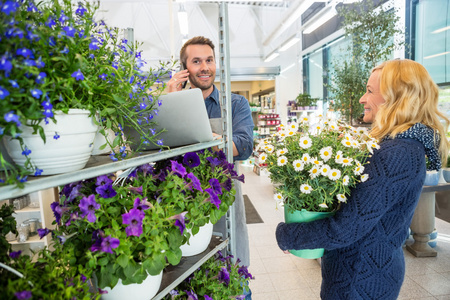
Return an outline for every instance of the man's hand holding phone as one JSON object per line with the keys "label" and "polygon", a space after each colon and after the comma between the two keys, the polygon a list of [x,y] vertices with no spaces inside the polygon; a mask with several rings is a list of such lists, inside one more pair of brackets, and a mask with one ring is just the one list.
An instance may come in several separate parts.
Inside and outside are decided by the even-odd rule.
{"label": "man's hand holding phone", "polygon": [[186,85],[189,77],[189,73],[187,69],[181,67],[179,72],[175,73],[172,77],[168,82],[167,85],[167,89],[168,93],[172,92],[181,91]]}

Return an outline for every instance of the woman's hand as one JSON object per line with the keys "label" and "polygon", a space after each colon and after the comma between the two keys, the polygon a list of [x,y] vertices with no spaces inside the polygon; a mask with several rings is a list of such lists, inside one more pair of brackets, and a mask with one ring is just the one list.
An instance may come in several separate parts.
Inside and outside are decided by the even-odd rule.
{"label": "woman's hand", "polygon": [[183,83],[187,81],[189,77],[189,73],[188,70],[181,70],[181,71],[173,75],[171,79],[167,82],[167,92],[169,93],[179,91],[181,91]]}

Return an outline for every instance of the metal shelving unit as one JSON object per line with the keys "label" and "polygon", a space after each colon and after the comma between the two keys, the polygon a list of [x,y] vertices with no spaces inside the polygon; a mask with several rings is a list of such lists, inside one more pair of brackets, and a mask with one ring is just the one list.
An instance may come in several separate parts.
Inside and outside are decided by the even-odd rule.
{"label": "metal shelving unit", "polygon": [[[232,144],[231,92],[229,70],[228,13],[227,3],[220,3],[219,8],[219,28],[220,42],[219,46],[221,71],[220,75],[221,83],[221,93],[223,124],[224,133],[223,139],[180,147],[163,151],[145,151],[134,157],[122,161],[112,162],[109,156],[92,156],[84,169],[68,173],[30,178],[23,189],[19,189],[13,186],[0,187],[0,200],[18,197],[23,195],[85,179],[107,174],[180,155],[189,152],[196,151],[215,146],[224,147],[229,162],[233,162]],[[190,257],[183,257],[179,265],[175,266],[170,266],[164,270],[162,282],[160,290],[153,300],[161,299],[217,252],[223,249],[235,254],[235,246],[231,237],[231,229],[234,224],[234,211],[233,205],[227,213],[227,232],[223,237],[213,236],[207,250],[198,255]]]}

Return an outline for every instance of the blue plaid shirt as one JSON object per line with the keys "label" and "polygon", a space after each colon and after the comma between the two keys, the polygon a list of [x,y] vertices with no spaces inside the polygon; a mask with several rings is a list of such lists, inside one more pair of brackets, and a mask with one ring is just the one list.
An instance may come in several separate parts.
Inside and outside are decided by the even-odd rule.
{"label": "blue plaid shirt", "polygon": [[[235,94],[231,94],[232,105],[232,139],[240,155],[232,157],[235,160],[245,160],[253,153],[253,131],[254,125],[249,104],[246,98],[240,95]],[[205,105],[209,118],[221,118],[221,114],[219,92],[217,88],[214,86],[213,92],[205,99]]]}

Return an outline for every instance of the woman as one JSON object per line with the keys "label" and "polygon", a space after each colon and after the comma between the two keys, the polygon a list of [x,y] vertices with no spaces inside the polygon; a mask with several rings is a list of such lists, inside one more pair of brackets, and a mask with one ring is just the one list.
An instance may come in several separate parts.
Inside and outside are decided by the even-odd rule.
{"label": "woman", "polygon": [[[333,217],[308,223],[292,224],[279,223],[275,234],[281,250],[325,248],[325,253],[322,259],[322,278],[321,299],[381,299],[385,300],[397,298],[404,278],[405,266],[402,246],[408,235],[408,231],[422,188],[426,172],[426,156],[429,163],[429,169],[440,169],[442,159],[447,157],[448,143],[445,135],[450,121],[438,111],[438,88],[422,65],[407,59],[388,61],[374,68],[368,81],[365,95],[360,100],[365,110],[364,122],[373,122],[371,135],[380,140],[380,149],[375,151],[364,171],[369,175],[369,180],[359,184],[353,189],[349,200]],[[445,128],[439,120],[445,121]]]}

